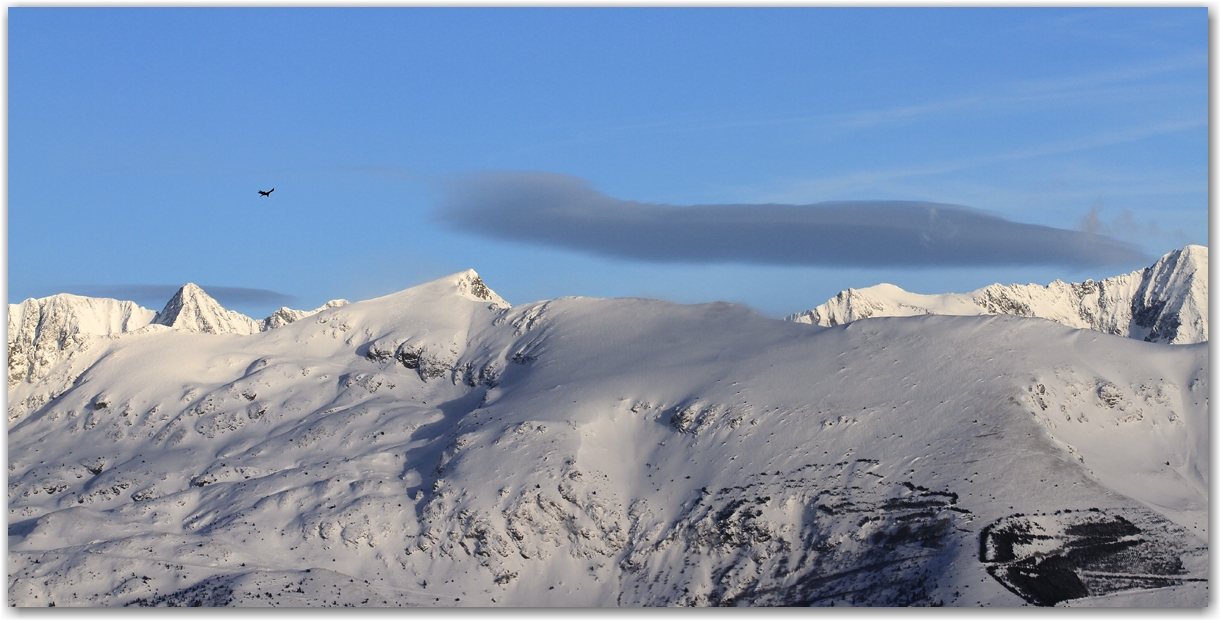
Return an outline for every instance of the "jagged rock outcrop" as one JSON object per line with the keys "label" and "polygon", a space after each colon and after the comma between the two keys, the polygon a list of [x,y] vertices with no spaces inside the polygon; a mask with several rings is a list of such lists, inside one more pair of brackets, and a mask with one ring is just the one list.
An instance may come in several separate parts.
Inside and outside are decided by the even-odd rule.
{"label": "jagged rock outcrop", "polygon": [[1149,268],[1098,281],[1089,280],[1079,283],[1068,283],[1057,280],[1046,286],[1034,284],[993,285],[965,294],[922,295],[908,292],[894,285],[882,284],[862,289],[848,289],[817,308],[787,317],[789,321],[832,326],[872,317],[911,316],[929,314],[958,315],[1005,314],[1048,319],[1075,328],[1090,329],[1151,342],[1185,344],[1208,341],[1208,249],[1203,246],[1191,245],[1165,255]]}
{"label": "jagged rock outcrop", "polygon": [[509,303],[485,285],[478,273],[471,269],[455,275],[455,282],[459,293],[470,298],[489,302],[493,306],[500,309],[512,307]]}
{"label": "jagged rock outcrop", "polygon": [[350,302],[341,298],[336,300],[332,300],[320,307],[310,311],[289,309],[288,307],[282,307],[267,317],[259,321],[260,331],[266,331],[287,325],[306,317],[328,309],[344,306]]}

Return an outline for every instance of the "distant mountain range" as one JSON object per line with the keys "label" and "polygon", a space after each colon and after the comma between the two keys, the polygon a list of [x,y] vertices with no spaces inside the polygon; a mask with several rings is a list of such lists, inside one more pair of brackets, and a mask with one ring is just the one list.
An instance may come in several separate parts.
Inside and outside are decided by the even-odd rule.
{"label": "distant mountain range", "polygon": [[1148,268],[1098,281],[1089,280],[1079,283],[1054,282],[1045,286],[1034,284],[991,285],[972,292],[925,295],[908,292],[894,285],[883,284],[861,289],[848,289],[825,303],[810,310],[789,316],[786,320],[825,326],[833,326],[869,318],[934,314],[959,316],[997,314],[1042,318],[1076,328],[1089,329],[1151,342],[1174,344],[1208,342],[1208,247],[1191,245],[1168,253]]}
{"label": "distant mountain range", "polygon": [[[1160,343],[1185,344],[1208,341],[1208,247],[1192,245],[1165,255],[1148,268],[1098,281],[1071,283],[991,285],[968,293],[916,294],[888,284],[844,291],[820,306],[786,317],[790,321],[830,327],[868,318],[937,314],[963,316],[997,314],[1042,318],[1069,326]],[[225,308],[198,286],[189,283],[180,288],[159,313],[139,306],[133,302],[60,294],[9,305],[9,383],[40,380],[60,360],[89,346],[89,336],[110,336],[162,326],[210,334],[252,334],[280,327],[318,312],[349,303],[345,300],[334,300],[314,310],[296,310],[283,307],[261,321]]]}

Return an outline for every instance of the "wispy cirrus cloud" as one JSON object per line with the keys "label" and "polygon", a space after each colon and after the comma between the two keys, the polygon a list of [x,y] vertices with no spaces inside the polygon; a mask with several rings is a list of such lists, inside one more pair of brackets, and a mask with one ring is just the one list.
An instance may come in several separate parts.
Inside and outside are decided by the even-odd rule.
{"label": "wispy cirrus cloud", "polygon": [[939,175],[993,164],[1019,161],[1083,151],[1128,143],[1159,136],[1206,128],[1207,120],[1180,120],[1127,128],[991,154],[873,170],[862,171],[821,178],[802,179],[791,183],[789,188],[778,194],[768,194],[766,198],[776,200],[792,200],[804,195],[815,194],[839,194],[868,189],[879,183],[898,179]]}
{"label": "wispy cirrus cloud", "polygon": [[[1019,109],[1027,112],[1030,105],[1049,104],[1061,105],[1067,102],[1094,102],[1103,99],[1111,106],[1126,98],[1154,96],[1161,88],[1175,88],[1171,85],[1157,85],[1146,83],[1149,79],[1158,78],[1190,69],[1207,69],[1206,55],[1188,55],[1081,75],[1039,80],[1024,80],[1000,84],[983,92],[878,109],[782,118],[758,119],[719,124],[715,127],[789,124],[852,129],[864,128],[952,113],[977,112],[996,113]],[[1134,82],[1144,82],[1141,88],[1131,88]]]}
{"label": "wispy cirrus cloud", "polygon": [[1081,266],[1139,263],[1148,258],[1134,246],[1100,235],[1009,221],[979,210],[957,205],[904,201],[867,201],[829,202],[807,205],[761,204],[731,204],[678,206],[619,200],[595,191],[589,182],[575,177],[545,172],[500,172],[469,175],[448,184],[438,218],[457,230],[502,240],[528,243],[614,258],[669,263],[731,263],[855,267],[913,267],[1047,264]]}
{"label": "wispy cirrus cloud", "polygon": [[724,119],[712,114],[695,114],[689,117],[590,126],[582,129],[568,128],[566,138],[533,145],[531,149],[570,143],[592,142],[638,132],[659,133],[682,133],[783,126],[799,129],[816,129],[840,133],[899,123],[907,123],[949,114],[1007,114],[1017,111],[1024,113],[1039,107],[1071,105],[1121,105],[1126,101],[1160,96],[1163,91],[1181,89],[1174,77],[1184,71],[1208,68],[1208,57],[1204,54],[1189,54],[1083,74],[1036,80],[1017,80],[998,83],[984,91],[952,95],[939,99],[909,102],[894,106],[873,109],[803,115]]}

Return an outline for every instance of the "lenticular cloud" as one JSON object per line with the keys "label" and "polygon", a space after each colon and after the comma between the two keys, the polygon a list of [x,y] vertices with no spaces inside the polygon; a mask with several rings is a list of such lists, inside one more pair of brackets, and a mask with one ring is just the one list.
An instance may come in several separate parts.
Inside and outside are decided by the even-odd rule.
{"label": "lenticular cloud", "polygon": [[1101,235],[1009,221],[965,206],[911,201],[836,201],[808,205],[748,204],[677,206],[616,199],[595,191],[587,180],[559,174],[532,172],[528,173],[485,173],[467,176],[447,185],[438,218],[463,231],[499,239],[537,244],[616,258],[675,263],[735,263],[852,267],[907,266],[912,267],[1050,264],[1082,267],[1129,264],[1147,259],[1135,246]]}

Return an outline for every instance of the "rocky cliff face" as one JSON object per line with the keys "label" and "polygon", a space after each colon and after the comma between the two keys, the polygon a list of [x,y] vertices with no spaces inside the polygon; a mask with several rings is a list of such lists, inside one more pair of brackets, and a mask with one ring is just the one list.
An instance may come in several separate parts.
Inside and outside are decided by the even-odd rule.
{"label": "rocky cliff face", "polygon": [[56,363],[68,356],[88,348],[92,336],[104,336],[132,331],[149,325],[156,313],[128,301],[92,298],[66,294],[60,294],[40,299],[28,299],[20,304],[9,304],[8,336],[9,386],[22,381],[35,382],[45,377]]}
{"label": "rocky cliff face", "polygon": [[787,317],[791,321],[828,326],[840,325],[864,318],[932,314],[957,315],[1004,314],[1048,319],[1075,328],[1090,329],[1151,342],[1180,344],[1208,341],[1208,251],[1206,247],[1193,245],[1169,253],[1148,268],[1099,281],[1088,280],[1080,283],[1053,282],[1045,286],[1034,284],[992,285],[966,294],[919,295],[886,283],[862,289],[849,289],[814,309]]}
{"label": "rocky cliff face", "polygon": [[1140,285],[1132,302],[1132,317],[1128,335],[1151,342],[1188,343],[1208,341],[1208,249],[1203,246],[1189,246],[1164,257],[1155,264],[1141,272]]}

